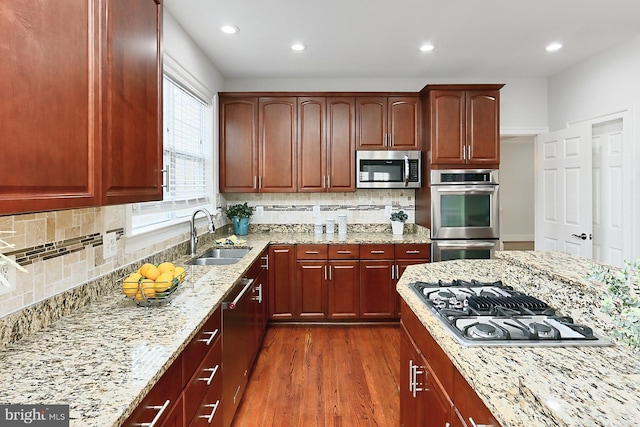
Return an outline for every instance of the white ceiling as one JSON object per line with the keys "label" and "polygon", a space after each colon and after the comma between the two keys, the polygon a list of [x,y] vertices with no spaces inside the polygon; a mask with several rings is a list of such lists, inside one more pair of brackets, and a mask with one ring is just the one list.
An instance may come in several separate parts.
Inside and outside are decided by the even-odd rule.
{"label": "white ceiling", "polygon": [[[226,78],[463,78],[546,77],[559,72],[640,33],[640,0],[165,0],[164,5]],[[237,35],[223,34],[219,28],[227,23],[241,28]],[[565,45],[556,53],[545,52],[545,46],[555,40]],[[305,52],[294,52],[288,47],[295,42],[301,42],[309,46]],[[437,47],[430,53],[419,52],[417,47],[426,42],[432,43]]]}

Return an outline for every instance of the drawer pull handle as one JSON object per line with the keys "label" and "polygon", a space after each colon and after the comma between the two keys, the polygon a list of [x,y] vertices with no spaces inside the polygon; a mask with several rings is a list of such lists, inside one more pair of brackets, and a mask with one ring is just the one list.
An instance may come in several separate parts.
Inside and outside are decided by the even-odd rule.
{"label": "drawer pull handle", "polygon": [[198,340],[200,342],[205,342],[208,347],[217,335],[219,331],[219,329],[217,329],[213,332],[209,331],[204,332],[204,334],[210,334],[210,337],[207,339],[203,338]]}
{"label": "drawer pull handle", "polygon": [[164,412],[169,405],[170,404],[170,400],[166,400],[164,404],[161,406],[149,406],[148,409],[155,409],[159,410],[155,417],[154,418],[150,423],[143,423],[139,424],[142,426],[149,427],[155,427],[156,423],[157,423]]}
{"label": "drawer pull handle", "polygon": [[373,254],[383,254],[386,252],[383,250],[371,250],[370,253]]}
{"label": "drawer pull handle", "polygon": [[337,253],[340,254],[351,254],[351,251],[347,250],[338,250]]}
{"label": "drawer pull handle", "polygon": [[319,254],[319,251],[305,251],[305,255],[306,254],[312,255]]}
{"label": "drawer pull handle", "polygon": [[211,375],[207,378],[198,378],[198,380],[205,381],[207,382],[207,386],[209,386],[213,380],[218,370],[219,366],[220,365],[216,365],[215,368],[207,368],[202,370],[205,371],[210,371],[211,373]]}
{"label": "drawer pull handle", "polygon": [[206,404],[202,406],[209,408],[213,408],[213,409],[210,415],[203,415],[198,418],[203,418],[207,419],[208,424],[211,424],[212,421],[219,406],[220,400],[217,400],[215,404]]}
{"label": "drawer pull handle", "polygon": [[419,254],[422,252],[419,250],[406,250],[405,253],[408,254]]}

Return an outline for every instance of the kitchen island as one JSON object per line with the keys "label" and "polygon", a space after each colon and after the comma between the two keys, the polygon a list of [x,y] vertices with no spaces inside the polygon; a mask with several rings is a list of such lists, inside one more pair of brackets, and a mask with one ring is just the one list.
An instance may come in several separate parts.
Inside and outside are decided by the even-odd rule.
{"label": "kitchen island", "polygon": [[489,281],[501,280],[514,288],[544,300],[563,314],[573,316],[575,321],[593,327],[595,334],[602,336],[613,327],[612,321],[599,311],[599,294],[602,288],[586,279],[593,265],[590,261],[560,253],[546,252],[497,252],[497,259],[455,261],[409,266],[396,287],[398,292],[429,333],[503,427],[512,426],[635,426],[640,424],[640,362],[638,355],[622,344],[606,347],[463,347],[429,310],[409,286],[411,282],[462,279],[473,279]]}

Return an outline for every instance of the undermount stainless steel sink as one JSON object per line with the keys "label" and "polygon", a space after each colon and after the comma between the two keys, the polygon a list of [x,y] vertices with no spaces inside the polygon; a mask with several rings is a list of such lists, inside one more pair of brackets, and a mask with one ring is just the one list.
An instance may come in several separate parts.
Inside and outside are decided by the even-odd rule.
{"label": "undermount stainless steel sink", "polygon": [[211,248],[198,257],[188,263],[190,265],[227,265],[236,263],[249,252],[252,248]]}

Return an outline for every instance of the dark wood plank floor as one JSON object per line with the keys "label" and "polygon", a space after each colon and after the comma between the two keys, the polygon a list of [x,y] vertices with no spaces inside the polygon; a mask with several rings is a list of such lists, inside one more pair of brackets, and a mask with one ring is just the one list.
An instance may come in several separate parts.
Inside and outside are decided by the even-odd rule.
{"label": "dark wood plank floor", "polygon": [[399,351],[400,331],[397,325],[369,325],[363,326],[273,326],[268,329],[263,345],[232,427],[344,427],[367,426],[394,427],[399,426],[399,382],[400,356]]}

